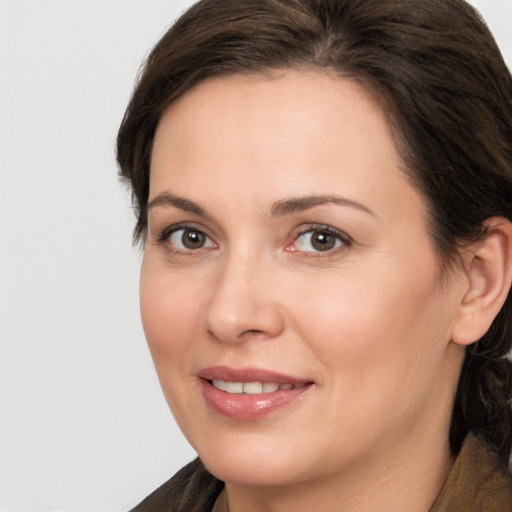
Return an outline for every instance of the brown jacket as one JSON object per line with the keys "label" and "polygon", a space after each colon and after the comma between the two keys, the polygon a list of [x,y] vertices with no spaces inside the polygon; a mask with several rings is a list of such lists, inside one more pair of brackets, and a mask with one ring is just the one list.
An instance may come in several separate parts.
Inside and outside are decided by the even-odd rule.
{"label": "brown jacket", "polygon": [[[429,512],[512,512],[512,479],[509,470],[501,464],[497,456],[487,448],[485,444],[474,436],[468,436],[443,488]],[[182,469],[172,478],[135,507],[131,512],[211,512],[215,502],[224,485],[221,481],[212,476],[204,467],[201,461],[197,459]]]}
{"label": "brown jacket", "polygon": [[496,454],[489,450],[485,444],[477,438],[470,435],[466,440],[460,453],[456,460],[442,489],[430,512],[512,512],[512,479],[509,470],[501,463]]}

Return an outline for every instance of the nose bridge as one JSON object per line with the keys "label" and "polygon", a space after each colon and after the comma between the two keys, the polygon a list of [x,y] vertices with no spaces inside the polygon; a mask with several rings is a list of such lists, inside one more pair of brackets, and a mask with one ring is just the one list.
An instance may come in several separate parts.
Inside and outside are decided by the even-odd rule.
{"label": "nose bridge", "polygon": [[227,254],[219,266],[212,289],[212,293],[206,308],[206,329],[219,340],[226,342],[238,342],[254,335],[265,338],[276,337],[281,331],[284,324],[278,301],[272,292],[269,269],[269,263],[255,253],[240,248]]}

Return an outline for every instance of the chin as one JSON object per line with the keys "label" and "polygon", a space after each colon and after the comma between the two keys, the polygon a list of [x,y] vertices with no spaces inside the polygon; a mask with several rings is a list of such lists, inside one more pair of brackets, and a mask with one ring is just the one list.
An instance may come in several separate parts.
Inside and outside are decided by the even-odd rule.
{"label": "chin", "polygon": [[224,482],[240,485],[272,487],[288,485],[306,480],[311,474],[315,465],[300,446],[286,435],[282,437],[260,433],[239,432],[229,435],[223,434],[216,436],[212,431],[207,442],[192,443],[209,472]]}
{"label": "chin", "polygon": [[221,480],[227,483],[246,486],[265,487],[278,487],[293,484],[304,480],[304,476],[300,474],[295,464],[275,457],[261,456],[250,458],[245,453],[239,453],[234,456],[226,455],[222,457],[211,459],[208,457],[201,457],[208,471]]}

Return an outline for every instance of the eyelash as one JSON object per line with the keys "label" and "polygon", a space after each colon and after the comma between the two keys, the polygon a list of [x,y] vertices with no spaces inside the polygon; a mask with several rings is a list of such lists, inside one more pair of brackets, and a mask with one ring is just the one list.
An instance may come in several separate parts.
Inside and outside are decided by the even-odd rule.
{"label": "eyelash", "polygon": [[[347,234],[328,225],[309,225],[293,234],[292,241],[291,243],[287,245],[287,249],[291,252],[298,252],[302,253],[303,257],[315,258],[322,257],[328,257],[338,253],[338,251],[349,247],[353,244],[353,240]],[[335,238],[341,243],[341,245],[325,251],[301,251],[292,249],[290,246],[298,240],[304,235],[309,234],[317,233],[326,234]]]}
{"label": "eyelash", "polygon": [[[181,230],[194,232],[204,236],[209,240],[211,239],[203,230],[192,224],[183,223],[185,224],[178,224],[169,226],[163,229],[158,235],[156,239],[156,244],[161,245],[169,241],[170,237],[176,232]],[[193,249],[186,250],[180,249],[173,247],[169,242],[167,245],[167,249],[173,253],[178,253],[180,254],[194,252]]]}
{"label": "eyelash", "polygon": [[[323,257],[327,257],[336,253],[341,249],[352,246],[353,240],[347,234],[328,225],[313,225],[313,224],[293,233],[291,242],[287,243],[286,248],[289,252],[299,252],[305,257],[314,258]],[[341,247],[336,247],[323,251],[302,251],[291,248],[291,245],[308,233],[321,233],[334,237],[341,243]],[[180,224],[172,225],[165,228],[159,233],[156,239],[156,244],[161,245],[169,241],[170,237],[178,231],[182,230],[195,232],[205,237],[211,241],[211,239],[205,232],[194,225],[186,224]],[[167,247],[170,252],[180,254],[196,252],[192,249],[185,250],[174,247],[168,242]]]}

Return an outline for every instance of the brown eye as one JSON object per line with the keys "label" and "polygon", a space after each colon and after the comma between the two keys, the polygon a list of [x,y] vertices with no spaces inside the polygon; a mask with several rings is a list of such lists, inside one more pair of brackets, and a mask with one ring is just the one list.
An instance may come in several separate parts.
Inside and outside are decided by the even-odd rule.
{"label": "brown eye", "polygon": [[316,250],[321,251],[325,251],[333,249],[336,245],[336,241],[337,241],[335,236],[326,232],[318,231],[320,232],[314,232],[311,236],[311,246],[315,248]]}
{"label": "brown eye", "polygon": [[348,247],[351,243],[350,238],[342,232],[338,232],[331,228],[327,228],[310,229],[299,234],[295,240],[293,249],[302,252],[326,252],[334,250],[344,245]]}
{"label": "brown eye", "polygon": [[168,239],[170,244],[178,250],[196,250],[209,247],[214,247],[215,245],[206,234],[199,230],[190,228],[183,228],[175,230],[171,233]]}
{"label": "brown eye", "polygon": [[189,230],[184,230],[182,237],[183,246],[189,249],[197,249],[203,247],[205,243],[206,239],[205,235],[201,232]]}

